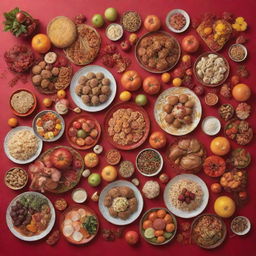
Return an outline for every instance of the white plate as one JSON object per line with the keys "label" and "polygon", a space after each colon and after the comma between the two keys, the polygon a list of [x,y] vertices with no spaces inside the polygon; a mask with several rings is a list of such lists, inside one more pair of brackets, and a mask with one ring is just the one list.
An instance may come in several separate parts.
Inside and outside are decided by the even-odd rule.
{"label": "white plate", "polygon": [[[106,69],[100,66],[96,65],[89,65],[85,67],[76,72],[72,79],[70,87],[70,94],[75,104],[80,108],[88,112],[97,112],[102,110],[106,108],[111,104],[115,97],[116,93],[116,82],[114,76]],[[105,77],[110,79],[110,82],[111,94],[107,101],[97,106],[87,106],[87,105],[83,103],[82,99],[75,92],[75,88],[78,84],[78,81],[81,76],[85,75],[90,72],[95,72],[93,73],[101,72],[103,73]]]}
{"label": "white plate", "polygon": [[[43,141],[37,137],[32,128],[28,126],[19,126],[9,131],[6,136],[4,142],[4,149],[5,153],[10,160],[15,163],[20,164],[25,164],[33,162],[40,154],[42,150],[43,146]],[[38,149],[34,156],[26,160],[20,160],[16,159],[10,155],[7,144],[9,140],[13,134],[14,133],[20,130],[24,130],[22,129],[26,129],[30,131],[35,135],[39,142],[38,145]]]}
{"label": "white plate", "polygon": [[[154,116],[156,121],[161,128],[166,132],[172,135],[179,136],[185,135],[193,131],[198,125],[200,121],[202,113],[202,109],[201,104],[199,99],[195,93],[189,89],[185,87],[172,87],[168,89],[167,89],[160,94],[157,99],[154,106]],[[169,124],[164,120],[166,115],[166,114],[163,110],[163,105],[167,103],[167,102],[166,98],[170,95],[174,96],[178,96],[181,94],[187,94],[195,103],[192,116],[193,120],[191,124],[187,125],[183,125],[182,127],[178,129]]]}
{"label": "white plate", "polygon": [[[104,218],[111,223],[117,225],[127,225],[133,222],[138,218],[142,211],[143,207],[143,198],[140,192],[137,187],[130,182],[123,180],[120,180],[113,182],[108,185],[104,188],[100,194],[99,201],[99,209]],[[108,191],[114,187],[118,187],[116,186],[126,186],[132,189],[138,202],[138,207],[136,211],[126,220],[123,220],[119,218],[115,218],[110,215],[109,212],[108,208],[104,206],[104,199]]]}
{"label": "white plate", "polygon": [[[7,209],[6,214],[6,222],[9,229],[13,235],[20,239],[24,241],[36,241],[41,239],[49,234],[53,227],[55,222],[56,217],[54,208],[52,204],[48,198],[42,194],[37,192],[25,192],[15,197],[10,203]],[[44,231],[37,235],[29,237],[27,236],[25,236],[20,233],[14,228],[12,219],[10,215],[11,208],[16,202],[18,200],[24,195],[29,195],[27,194],[32,194],[37,195],[46,199],[47,199],[51,212],[51,218],[47,228]]]}
{"label": "white plate", "polygon": [[[190,24],[190,18],[187,12],[181,9],[174,9],[172,10],[167,14],[166,19],[166,25],[172,32],[177,33],[181,33],[185,31],[186,31]],[[169,20],[172,15],[177,14],[175,13],[179,13],[181,14],[185,17],[186,21],[186,23],[184,27],[180,30],[177,30],[173,28],[170,24]]]}
{"label": "white plate", "polygon": [[[208,203],[209,197],[209,192],[207,187],[205,183],[202,179],[195,175],[191,174],[182,174],[176,176],[168,182],[168,183],[165,188],[163,198],[164,196],[164,201],[167,208],[175,215],[182,218],[191,218],[196,216],[203,212],[203,211],[206,207]],[[199,207],[196,209],[192,211],[183,211],[173,206],[170,201],[169,196],[169,191],[172,185],[179,181],[184,179],[189,180],[191,180],[195,182],[201,186],[203,192],[203,196],[202,201]]]}
{"label": "white plate", "polygon": [[[32,127],[34,131],[34,132],[38,138],[46,142],[52,142],[56,141],[61,138],[65,130],[65,122],[62,116],[56,112],[52,110],[44,110],[40,112],[34,117],[32,124]],[[56,136],[52,139],[46,139],[38,134],[36,126],[36,122],[38,118],[39,118],[43,115],[49,113],[49,112],[52,113],[57,116],[57,118],[61,120],[61,123],[62,127],[58,135]]]}

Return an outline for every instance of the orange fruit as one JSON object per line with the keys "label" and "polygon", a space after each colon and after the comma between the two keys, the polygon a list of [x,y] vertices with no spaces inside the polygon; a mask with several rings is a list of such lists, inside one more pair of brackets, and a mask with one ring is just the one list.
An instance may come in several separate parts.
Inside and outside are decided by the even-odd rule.
{"label": "orange fruit", "polygon": [[161,76],[161,78],[162,82],[167,83],[170,81],[171,77],[170,73],[163,73]]}
{"label": "orange fruit", "polygon": [[8,125],[11,127],[16,127],[18,124],[18,120],[15,118],[9,118],[8,121]]}
{"label": "orange fruit", "polygon": [[157,213],[155,212],[151,212],[148,217],[149,220],[154,221],[157,217]]}
{"label": "orange fruit", "polygon": [[84,162],[86,167],[91,168],[95,167],[97,166],[99,162],[99,158],[97,154],[92,152],[91,153],[87,153],[84,157]]}
{"label": "orange fruit", "polygon": [[217,198],[214,203],[214,209],[215,213],[221,217],[226,218],[227,218],[231,217],[234,213],[236,209],[236,206],[234,200],[227,196],[221,196]]}
{"label": "orange fruit", "polygon": [[35,51],[40,53],[44,53],[48,52],[51,47],[51,43],[49,37],[45,34],[39,34],[35,35],[32,39],[32,47]]}
{"label": "orange fruit", "polygon": [[226,155],[230,150],[230,143],[228,139],[224,137],[216,137],[211,141],[210,148],[211,150],[215,155],[222,156]]}
{"label": "orange fruit", "polygon": [[143,228],[144,230],[148,228],[151,228],[152,226],[152,221],[150,220],[145,220],[143,223]]}
{"label": "orange fruit", "polygon": [[206,27],[206,29],[205,27],[203,31],[205,35],[210,35],[212,32],[212,28],[210,27]]}
{"label": "orange fruit", "polygon": [[154,234],[155,234],[156,237],[163,236],[164,232],[163,230],[156,230]]}
{"label": "orange fruit", "polygon": [[108,182],[114,181],[116,179],[117,175],[117,170],[114,166],[108,165],[109,166],[105,166],[102,170],[101,175],[104,180]]}
{"label": "orange fruit", "polygon": [[173,86],[177,87],[181,86],[182,82],[181,78],[174,78],[172,82],[173,84]]}
{"label": "orange fruit", "polygon": [[233,85],[237,85],[239,83],[240,79],[238,75],[233,75],[231,78],[231,84]]}
{"label": "orange fruit", "polygon": [[191,60],[191,56],[186,54],[187,55],[183,55],[182,58],[182,62],[186,62],[185,63]]}
{"label": "orange fruit", "polygon": [[164,240],[166,240],[164,236],[161,236],[157,237],[157,243],[162,243],[166,241]]}
{"label": "orange fruit", "polygon": [[133,45],[137,42],[138,38],[138,35],[134,33],[131,33],[129,36],[129,42]]}
{"label": "orange fruit", "polygon": [[157,217],[160,218],[164,218],[166,215],[166,211],[162,209],[161,209],[157,211]]}
{"label": "orange fruit", "polygon": [[173,232],[175,229],[175,225],[172,223],[170,223],[166,225],[166,231],[169,232]]}
{"label": "orange fruit", "polygon": [[57,93],[57,97],[60,99],[62,99],[66,97],[66,91],[62,89],[60,90],[58,90]]}
{"label": "orange fruit", "polygon": [[46,107],[50,107],[52,104],[52,99],[48,98],[44,98],[43,101],[43,105]]}
{"label": "orange fruit", "polygon": [[126,102],[124,101],[129,101],[130,100],[132,96],[131,92],[127,91],[123,91],[122,93],[121,91],[119,98],[120,100]]}
{"label": "orange fruit", "polygon": [[173,220],[171,215],[167,214],[166,214],[164,218],[165,223],[167,224],[172,223]]}
{"label": "orange fruit", "polygon": [[251,94],[251,90],[249,86],[245,84],[241,83],[240,83],[236,85],[235,85],[232,90],[232,94],[235,100],[239,101],[240,102],[246,101],[250,98]]}

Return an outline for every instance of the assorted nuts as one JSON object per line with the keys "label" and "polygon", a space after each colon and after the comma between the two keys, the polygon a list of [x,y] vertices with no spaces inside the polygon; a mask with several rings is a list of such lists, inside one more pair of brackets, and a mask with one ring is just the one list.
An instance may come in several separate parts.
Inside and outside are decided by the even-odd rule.
{"label": "assorted nuts", "polygon": [[223,104],[219,109],[219,113],[222,119],[223,118],[225,121],[229,120],[233,117],[234,113],[234,109],[232,105],[228,104]]}
{"label": "assorted nuts", "polygon": [[5,176],[5,184],[10,188],[15,190],[23,188],[27,183],[28,179],[28,175],[27,174],[23,169],[15,167],[7,171],[7,172]]}

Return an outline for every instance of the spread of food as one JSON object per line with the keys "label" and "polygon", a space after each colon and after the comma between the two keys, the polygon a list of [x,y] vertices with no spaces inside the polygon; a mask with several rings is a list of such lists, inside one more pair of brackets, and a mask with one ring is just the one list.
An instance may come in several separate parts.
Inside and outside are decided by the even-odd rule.
{"label": "spread of food", "polygon": [[[103,14],[94,14],[89,21],[83,13],[72,18],[64,16],[53,17],[47,21],[45,35],[39,29],[39,21],[18,7],[4,13],[4,31],[10,31],[9,35],[19,37],[19,42],[8,47],[2,55],[8,69],[15,77],[9,82],[10,88],[23,81],[24,87],[11,91],[8,97],[8,106],[15,117],[10,116],[7,123],[10,128],[3,143],[5,153],[10,161],[24,166],[10,167],[2,174],[6,188],[18,192],[22,189],[30,191],[19,194],[10,202],[6,212],[7,225],[13,235],[24,241],[35,241],[46,237],[45,243],[53,247],[62,238],[75,245],[88,244],[101,231],[102,238],[108,242],[123,238],[130,246],[139,243],[139,236],[152,245],[163,245],[170,242],[193,243],[205,249],[212,249],[222,244],[226,238],[227,228],[224,219],[232,218],[230,228],[234,235],[246,235],[252,227],[247,217],[238,215],[242,207],[250,201],[248,188],[253,174],[249,169],[254,164],[252,148],[254,123],[253,87],[246,80],[250,75],[247,65],[249,48],[246,44],[248,39],[245,35],[248,24],[244,17],[235,17],[226,11],[221,15],[206,13],[199,19],[190,16],[184,9],[167,10],[164,23],[155,13],[145,15],[134,10],[125,10],[121,13],[114,7],[107,8]],[[100,218],[120,227],[111,229]],[[125,230],[120,226],[132,224],[135,230]],[[51,231],[55,221],[55,208],[59,225]],[[27,89],[25,83],[32,82],[32,89]],[[52,203],[43,193],[51,194]],[[10,113],[3,108],[5,118]],[[2,72],[0,79],[6,78]],[[100,236],[92,244],[99,242]],[[161,208],[160,202],[167,208]],[[29,122],[30,126],[22,125]]]}

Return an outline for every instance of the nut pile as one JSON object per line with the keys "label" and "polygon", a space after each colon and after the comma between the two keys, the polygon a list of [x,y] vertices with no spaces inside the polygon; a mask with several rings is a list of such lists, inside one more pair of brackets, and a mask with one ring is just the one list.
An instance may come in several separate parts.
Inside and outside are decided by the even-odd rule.
{"label": "nut pile", "polygon": [[140,29],[141,23],[141,19],[138,13],[133,11],[129,11],[125,13],[124,13],[122,17],[122,24],[125,30],[129,32],[135,32]]}
{"label": "nut pile", "polygon": [[19,189],[23,187],[24,187],[27,182],[28,177],[25,171],[19,168],[15,168],[10,170],[6,173],[5,179],[6,185],[10,187],[15,189]]}
{"label": "nut pile", "polygon": [[234,109],[232,105],[228,104],[223,104],[219,109],[219,113],[222,119],[223,118],[225,121],[229,120],[233,117],[234,113]]}

